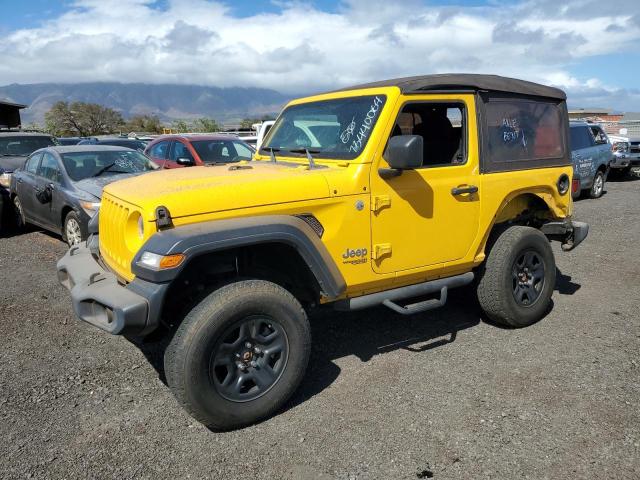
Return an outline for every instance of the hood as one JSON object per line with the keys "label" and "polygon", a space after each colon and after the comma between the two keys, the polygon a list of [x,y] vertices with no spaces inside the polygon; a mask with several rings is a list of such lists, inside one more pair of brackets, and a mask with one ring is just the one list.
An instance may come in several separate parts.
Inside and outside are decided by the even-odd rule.
{"label": "hood", "polygon": [[334,170],[342,167],[331,167],[309,170],[306,165],[291,163],[275,163],[256,161],[251,163],[237,164],[223,164],[157,171],[111,184],[105,189],[107,193],[139,207],[148,212],[154,212],[157,207],[162,205],[168,208],[173,218],[229,210],[297,201],[325,198],[331,194],[325,175],[329,170]]}
{"label": "hood", "polygon": [[101,198],[103,189],[108,184],[134,176],[139,174],[116,174],[114,175],[104,175],[97,177],[91,177],[75,182],[74,181],[74,186],[78,189],[91,195],[98,198]]}
{"label": "hood", "polygon": [[27,156],[0,156],[0,168],[6,172],[12,172],[18,168],[21,168],[26,160]]}

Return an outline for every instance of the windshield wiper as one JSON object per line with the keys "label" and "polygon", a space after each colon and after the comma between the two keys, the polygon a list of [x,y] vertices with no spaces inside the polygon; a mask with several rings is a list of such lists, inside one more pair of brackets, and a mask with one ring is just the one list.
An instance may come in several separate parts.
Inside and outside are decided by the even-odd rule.
{"label": "windshield wiper", "polygon": [[316,166],[313,158],[311,154],[311,153],[316,154],[321,152],[322,151],[315,149],[302,148],[298,149],[294,149],[288,150],[292,153],[305,153],[307,157],[309,164],[309,168],[312,169],[316,168]]}
{"label": "windshield wiper", "polygon": [[25,157],[28,155],[26,154],[10,154],[2,153],[4,154],[0,154],[0,156],[7,157],[15,157],[13,156]]}
{"label": "windshield wiper", "polygon": [[97,177],[99,176],[115,165],[115,162],[109,164],[96,172],[96,173],[91,176],[93,177]]}

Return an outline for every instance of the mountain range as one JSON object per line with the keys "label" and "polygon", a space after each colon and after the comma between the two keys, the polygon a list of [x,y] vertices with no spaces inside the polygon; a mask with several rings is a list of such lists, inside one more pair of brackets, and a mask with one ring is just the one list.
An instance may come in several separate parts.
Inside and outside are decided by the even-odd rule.
{"label": "mountain range", "polygon": [[101,104],[119,111],[126,119],[137,114],[155,114],[164,122],[179,119],[191,119],[201,117],[209,117],[225,123],[233,122],[249,117],[259,117],[263,115],[276,114],[290,98],[274,90],[258,88],[242,88],[238,87],[222,88],[205,86],[160,84],[100,82],[95,83],[60,84],[56,83],[22,84],[13,84],[0,87],[0,99],[28,105],[22,112],[22,124],[26,125],[32,122],[43,124],[45,114],[56,101],[77,101]]}

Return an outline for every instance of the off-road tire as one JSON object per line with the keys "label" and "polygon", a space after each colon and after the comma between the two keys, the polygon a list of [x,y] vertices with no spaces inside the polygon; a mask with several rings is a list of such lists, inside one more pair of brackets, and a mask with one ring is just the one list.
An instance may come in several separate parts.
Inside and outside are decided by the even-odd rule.
{"label": "off-road tire", "polygon": [[[541,319],[548,312],[555,283],[556,270],[554,256],[546,236],[537,229],[523,226],[511,226],[501,232],[491,247],[487,257],[478,274],[479,278],[477,290],[478,299],[482,309],[491,320],[502,325],[513,327],[522,327],[530,325]],[[538,296],[534,302],[526,306],[518,302],[515,297],[513,271],[516,266],[516,261],[528,252],[534,252],[543,263],[543,282]]]}
{"label": "off-road tire", "polygon": [[603,172],[599,170],[596,173],[593,180],[592,186],[589,191],[590,198],[595,199],[599,198],[604,194],[605,181]]}
{"label": "off-road tire", "polygon": [[[311,335],[309,323],[305,312],[298,300],[289,292],[275,283],[261,280],[244,280],[228,284],[214,291],[206,297],[187,314],[175,333],[165,353],[164,363],[167,382],[178,402],[192,417],[213,430],[230,430],[250,425],[270,416],[280,409],[297,388],[303,378],[307,366],[311,345]],[[220,345],[228,331],[244,319],[263,315],[276,321],[286,334],[288,349],[286,364],[277,380],[259,397],[246,401],[232,401],[221,394],[214,380],[213,360],[220,353]]]}
{"label": "off-road tire", "polygon": [[66,216],[62,226],[62,238],[70,247],[79,244],[72,241],[67,234],[67,229],[70,222],[76,222],[78,228],[80,243],[85,240],[87,236],[82,227],[82,225],[78,216],[74,211],[70,211]]}

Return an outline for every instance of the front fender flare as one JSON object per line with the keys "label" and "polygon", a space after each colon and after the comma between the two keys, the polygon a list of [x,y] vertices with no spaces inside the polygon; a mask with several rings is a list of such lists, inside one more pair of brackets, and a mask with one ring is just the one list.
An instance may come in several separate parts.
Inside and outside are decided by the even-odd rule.
{"label": "front fender flare", "polygon": [[[296,249],[315,277],[324,295],[333,299],[344,293],[347,286],[343,277],[322,241],[310,226],[303,220],[295,216],[283,215],[245,217],[204,222],[172,228],[158,232],[148,239],[132,260],[132,272],[138,277],[151,282],[169,282],[178,276],[189,262],[200,255],[235,248],[267,243],[283,243]],[[183,253],[186,258],[178,267],[164,270],[153,270],[140,265],[139,261],[144,251],[164,255]]]}

